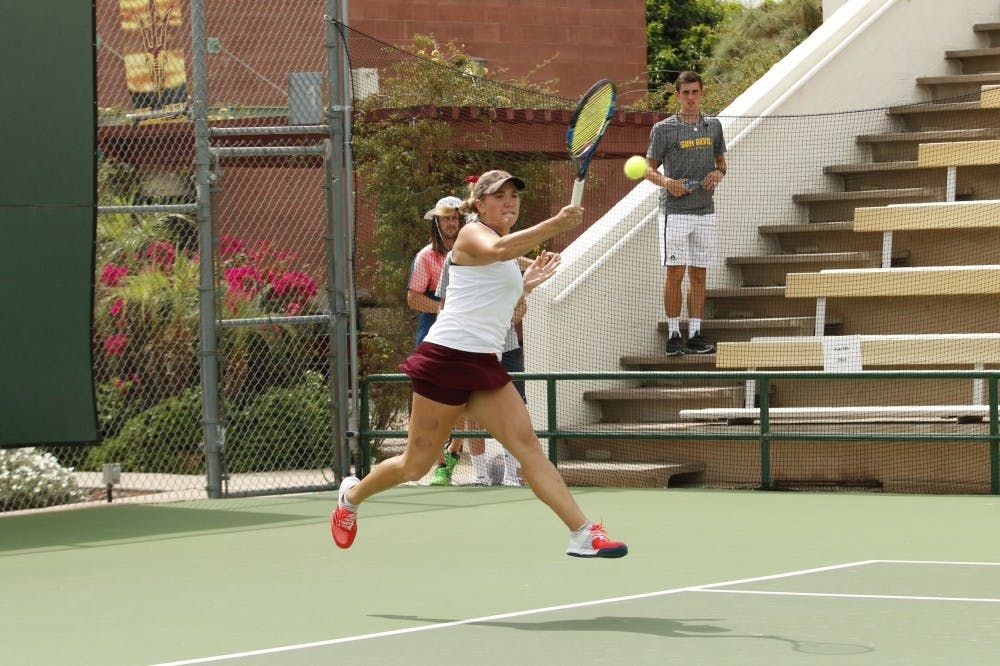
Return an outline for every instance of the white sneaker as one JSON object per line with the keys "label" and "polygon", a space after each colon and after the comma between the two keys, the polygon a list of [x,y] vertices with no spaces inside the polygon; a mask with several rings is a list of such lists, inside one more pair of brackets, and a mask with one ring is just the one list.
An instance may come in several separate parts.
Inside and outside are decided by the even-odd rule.
{"label": "white sneaker", "polygon": [[613,541],[608,538],[601,524],[590,523],[577,533],[571,533],[569,544],[565,554],[576,557],[620,558],[628,554],[628,546],[622,542]]}
{"label": "white sneaker", "polygon": [[502,485],[513,487],[520,487],[522,484],[520,480],[518,472],[520,465],[516,458],[511,454],[505,450],[503,454],[504,466],[504,472]]}

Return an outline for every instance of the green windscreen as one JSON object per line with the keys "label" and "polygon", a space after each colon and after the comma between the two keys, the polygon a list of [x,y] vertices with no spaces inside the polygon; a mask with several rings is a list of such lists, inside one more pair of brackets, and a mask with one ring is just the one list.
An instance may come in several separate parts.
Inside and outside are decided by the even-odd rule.
{"label": "green windscreen", "polygon": [[95,225],[95,129],[94,8],[91,2],[59,3],[57,11],[50,2],[7,2],[0,9],[0,56],[5,92],[0,111],[0,144],[4,153],[0,165],[0,331],[0,447],[48,443],[89,443],[98,439],[91,357],[92,298]]}

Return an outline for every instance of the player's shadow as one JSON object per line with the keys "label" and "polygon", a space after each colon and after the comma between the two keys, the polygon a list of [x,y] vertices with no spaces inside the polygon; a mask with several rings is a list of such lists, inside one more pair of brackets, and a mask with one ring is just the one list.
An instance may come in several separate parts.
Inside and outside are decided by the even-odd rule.
{"label": "player's shadow", "polygon": [[[705,623],[715,621],[708,619],[681,620],[645,617],[607,616],[600,616],[592,618],[575,620],[517,621],[506,621],[488,620],[463,623],[472,626],[486,626],[508,628],[527,631],[615,631],[667,637],[687,637],[712,634],[721,634],[731,631],[721,626]],[[459,622],[455,620],[437,618],[427,618],[408,615],[376,614],[372,617],[439,624],[445,624]]]}
{"label": "player's shadow", "polygon": [[750,639],[773,641],[787,644],[797,651],[815,654],[857,654],[871,652],[875,649],[866,645],[842,643],[804,641],[772,634],[734,634],[728,628],[715,624],[716,619],[678,619],[620,616],[601,616],[585,619],[533,621],[529,620],[513,621],[488,620],[465,622],[450,619],[417,617],[409,615],[376,614],[372,617],[440,624],[458,623],[473,626],[486,626],[513,629],[523,631],[573,631],[590,632],[611,631],[649,635],[667,638],[705,638]]}

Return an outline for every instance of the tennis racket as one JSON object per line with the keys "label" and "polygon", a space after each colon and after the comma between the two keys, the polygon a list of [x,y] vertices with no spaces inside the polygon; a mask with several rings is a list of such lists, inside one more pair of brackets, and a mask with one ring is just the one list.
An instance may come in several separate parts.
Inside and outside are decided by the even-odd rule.
{"label": "tennis racket", "polygon": [[567,131],[567,148],[577,173],[573,188],[571,203],[576,206],[581,204],[586,174],[591,159],[614,113],[616,100],[616,89],[614,83],[605,79],[594,84],[583,96],[570,121]]}

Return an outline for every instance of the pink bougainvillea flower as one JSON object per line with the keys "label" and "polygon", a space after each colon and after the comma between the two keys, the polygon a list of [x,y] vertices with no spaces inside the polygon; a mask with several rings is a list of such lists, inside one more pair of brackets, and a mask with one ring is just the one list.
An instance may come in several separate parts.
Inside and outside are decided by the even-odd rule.
{"label": "pink bougainvillea flower", "polygon": [[114,264],[105,264],[102,269],[101,281],[106,287],[113,288],[119,286],[127,274],[128,270],[126,266],[121,266]]}
{"label": "pink bougainvillea flower", "polygon": [[110,355],[116,355],[122,353],[127,346],[128,342],[126,336],[123,334],[114,334],[106,337],[104,341],[104,351]]}
{"label": "pink bougainvillea flower", "polygon": [[295,300],[303,301],[314,296],[318,293],[318,287],[315,281],[309,275],[299,272],[286,272],[275,279],[272,283],[272,294],[279,297],[290,296],[295,298]]}
{"label": "pink bougainvillea flower", "polygon": [[219,240],[219,252],[220,256],[225,257],[233,254],[237,254],[245,251],[246,246],[245,242],[237,238],[229,236],[221,236]]}
{"label": "pink bougainvillea flower", "polygon": [[247,265],[223,269],[223,280],[228,286],[230,293],[244,300],[250,300],[260,291],[261,285],[261,275],[254,267]]}
{"label": "pink bougainvillea flower", "polygon": [[174,265],[176,257],[176,249],[174,245],[166,241],[155,241],[148,246],[145,253],[147,259],[156,267],[160,269],[167,269]]}
{"label": "pink bougainvillea flower", "polygon": [[123,313],[125,304],[125,300],[121,298],[115,300],[110,309],[110,314],[116,317]]}

